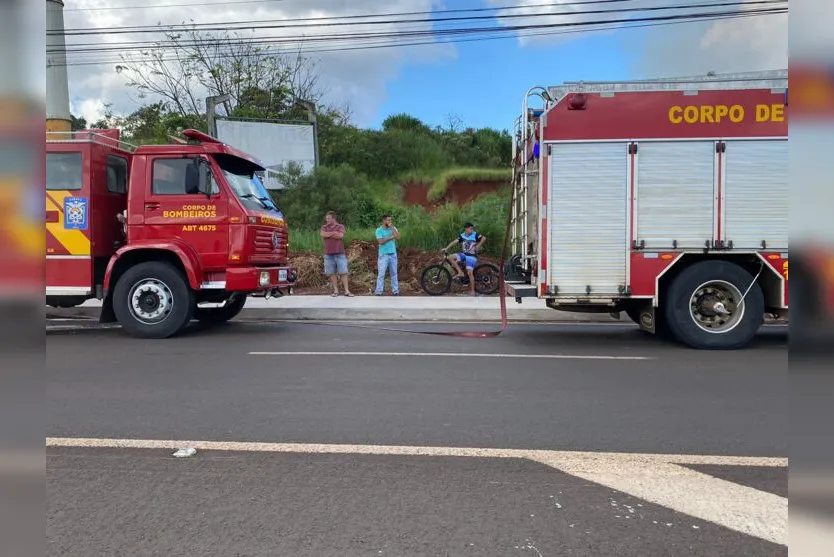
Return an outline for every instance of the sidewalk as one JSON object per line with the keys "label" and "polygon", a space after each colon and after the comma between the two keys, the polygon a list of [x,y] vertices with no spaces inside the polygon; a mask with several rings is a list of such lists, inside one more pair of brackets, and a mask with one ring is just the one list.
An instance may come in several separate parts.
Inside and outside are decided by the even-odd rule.
{"label": "sidewalk", "polygon": [[[328,321],[481,321],[496,322],[500,321],[499,297],[444,296],[440,297],[416,296],[357,296],[353,298],[305,295],[297,295],[274,299],[249,298],[239,317],[246,319],[276,319]],[[526,299],[520,305],[512,298],[507,298],[507,313],[509,321],[615,322],[608,314],[588,314],[557,311],[546,307],[544,300]],[[47,317],[99,317],[101,302],[92,300],[79,307],[68,309],[46,308]]]}

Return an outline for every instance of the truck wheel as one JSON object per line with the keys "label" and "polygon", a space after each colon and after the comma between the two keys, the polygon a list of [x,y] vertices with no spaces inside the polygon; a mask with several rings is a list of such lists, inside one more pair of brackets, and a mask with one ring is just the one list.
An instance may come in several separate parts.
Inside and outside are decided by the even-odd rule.
{"label": "truck wheel", "polygon": [[[673,280],[663,304],[667,327],[675,339],[694,348],[703,349],[736,349],[744,347],[755,335],[764,321],[764,296],[758,284],[750,285],[754,277],[737,264],[721,261],[703,261],[686,268]],[[742,296],[750,288],[743,302]]]}
{"label": "truck wheel", "polygon": [[181,272],[167,262],[153,261],[139,264],[125,272],[116,285],[113,292],[113,307],[117,320],[128,333],[139,338],[160,339],[172,336],[184,329],[190,321],[194,311],[196,298]]}
{"label": "truck wheel", "polygon": [[231,301],[227,301],[224,306],[216,308],[197,308],[194,313],[194,319],[207,324],[219,324],[230,320],[237,316],[243,309],[247,299],[247,295],[239,294],[234,296]]}

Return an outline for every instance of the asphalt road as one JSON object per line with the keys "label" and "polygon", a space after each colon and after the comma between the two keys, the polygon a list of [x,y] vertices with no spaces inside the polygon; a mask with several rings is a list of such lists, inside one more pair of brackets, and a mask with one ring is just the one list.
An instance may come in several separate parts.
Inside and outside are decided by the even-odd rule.
{"label": "asphalt road", "polygon": [[[214,329],[195,328],[176,340],[144,341],[127,337],[118,329],[69,331],[47,336],[48,437],[303,444],[290,450],[200,450],[190,458],[174,459],[169,449],[56,446],[47,447],[48,555],[136,554],[151,555],[787,555],[779,533],[782,502],[786,521],[787,470],[784,466],[724,463],[722,457],[787,457],[787,338],[784,328],[767,328],[748,351],[698,352],[657,341],[629,326],[571,325],[515,326],[496,339],[467,339],[386,331],[375,328],[292,323],[238,323]],[[630,467],[628,458],[607,453],[715,455],[716,462]],[[601,454],[602,467],[589,460],[566,467],[539,459],[537,451],[588,451]],[[457,456],[367,454],[380,446],[467,448]],[[319,454],[305,444],[356,445],[346,454]],[[521,450],[504,458],[479,457],[477,448]],[[451,330],[450,326],[384,324],[422,330]],[[741,511],[721,511],[741,501]]]}

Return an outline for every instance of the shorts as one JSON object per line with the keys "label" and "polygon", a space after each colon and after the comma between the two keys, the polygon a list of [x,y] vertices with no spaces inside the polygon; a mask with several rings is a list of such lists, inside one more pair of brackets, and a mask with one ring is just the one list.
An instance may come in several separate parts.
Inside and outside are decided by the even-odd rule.
{"label": "shorts", "polygon": [[346,256],[344,253],[340,254],[324,255],[324,272],[326,276],[331,276],[335,274],[342,275],[348,275],[348,264]]}
{"label": "shorts", "polygon": [[474,269],[477,262],[477,256],[468,255],[463,253],[458,253],[456,257],[458,263],[465,263],[467,269]]}

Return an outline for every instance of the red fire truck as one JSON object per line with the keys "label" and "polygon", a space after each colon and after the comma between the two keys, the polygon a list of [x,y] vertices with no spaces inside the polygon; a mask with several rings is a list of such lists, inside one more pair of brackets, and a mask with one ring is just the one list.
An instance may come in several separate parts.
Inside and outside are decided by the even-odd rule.
{"label": "red fire truck", "polygon": [[[642,328],[700,349],[737,349],[751,341],[768,314],[788,317],[788,151],[787,70],[628,82],[565,83],[557,87],[532,87],[525,96],[514,134],[514,196],[512,221],[513,255],[508,264],[509,292],[519,303],[526,297],[544,298],[550,308],[566,311],[625,313]],[[528,101],[537,91],[544,103],[541,109],[529,108]]]}
{"label": "red fire truck", "polygon": [[48,134],[46,145],[46,302],[53,307],[73,307],[93,298],[102,300],[101,322],[119,322],[128,333],[143,338],[167,338],[183,330],[192,319],[215,323],[230,319],[240,312],[248,295],[271,297],[290,293],[297,275],[287,264],[288,229],[285,217],[269,197],[258,176],[265,168],[252,157],[196,130],[186,130],[177,144],[131,147],[120,140],[119,130],[94,130],[81,132]]}

